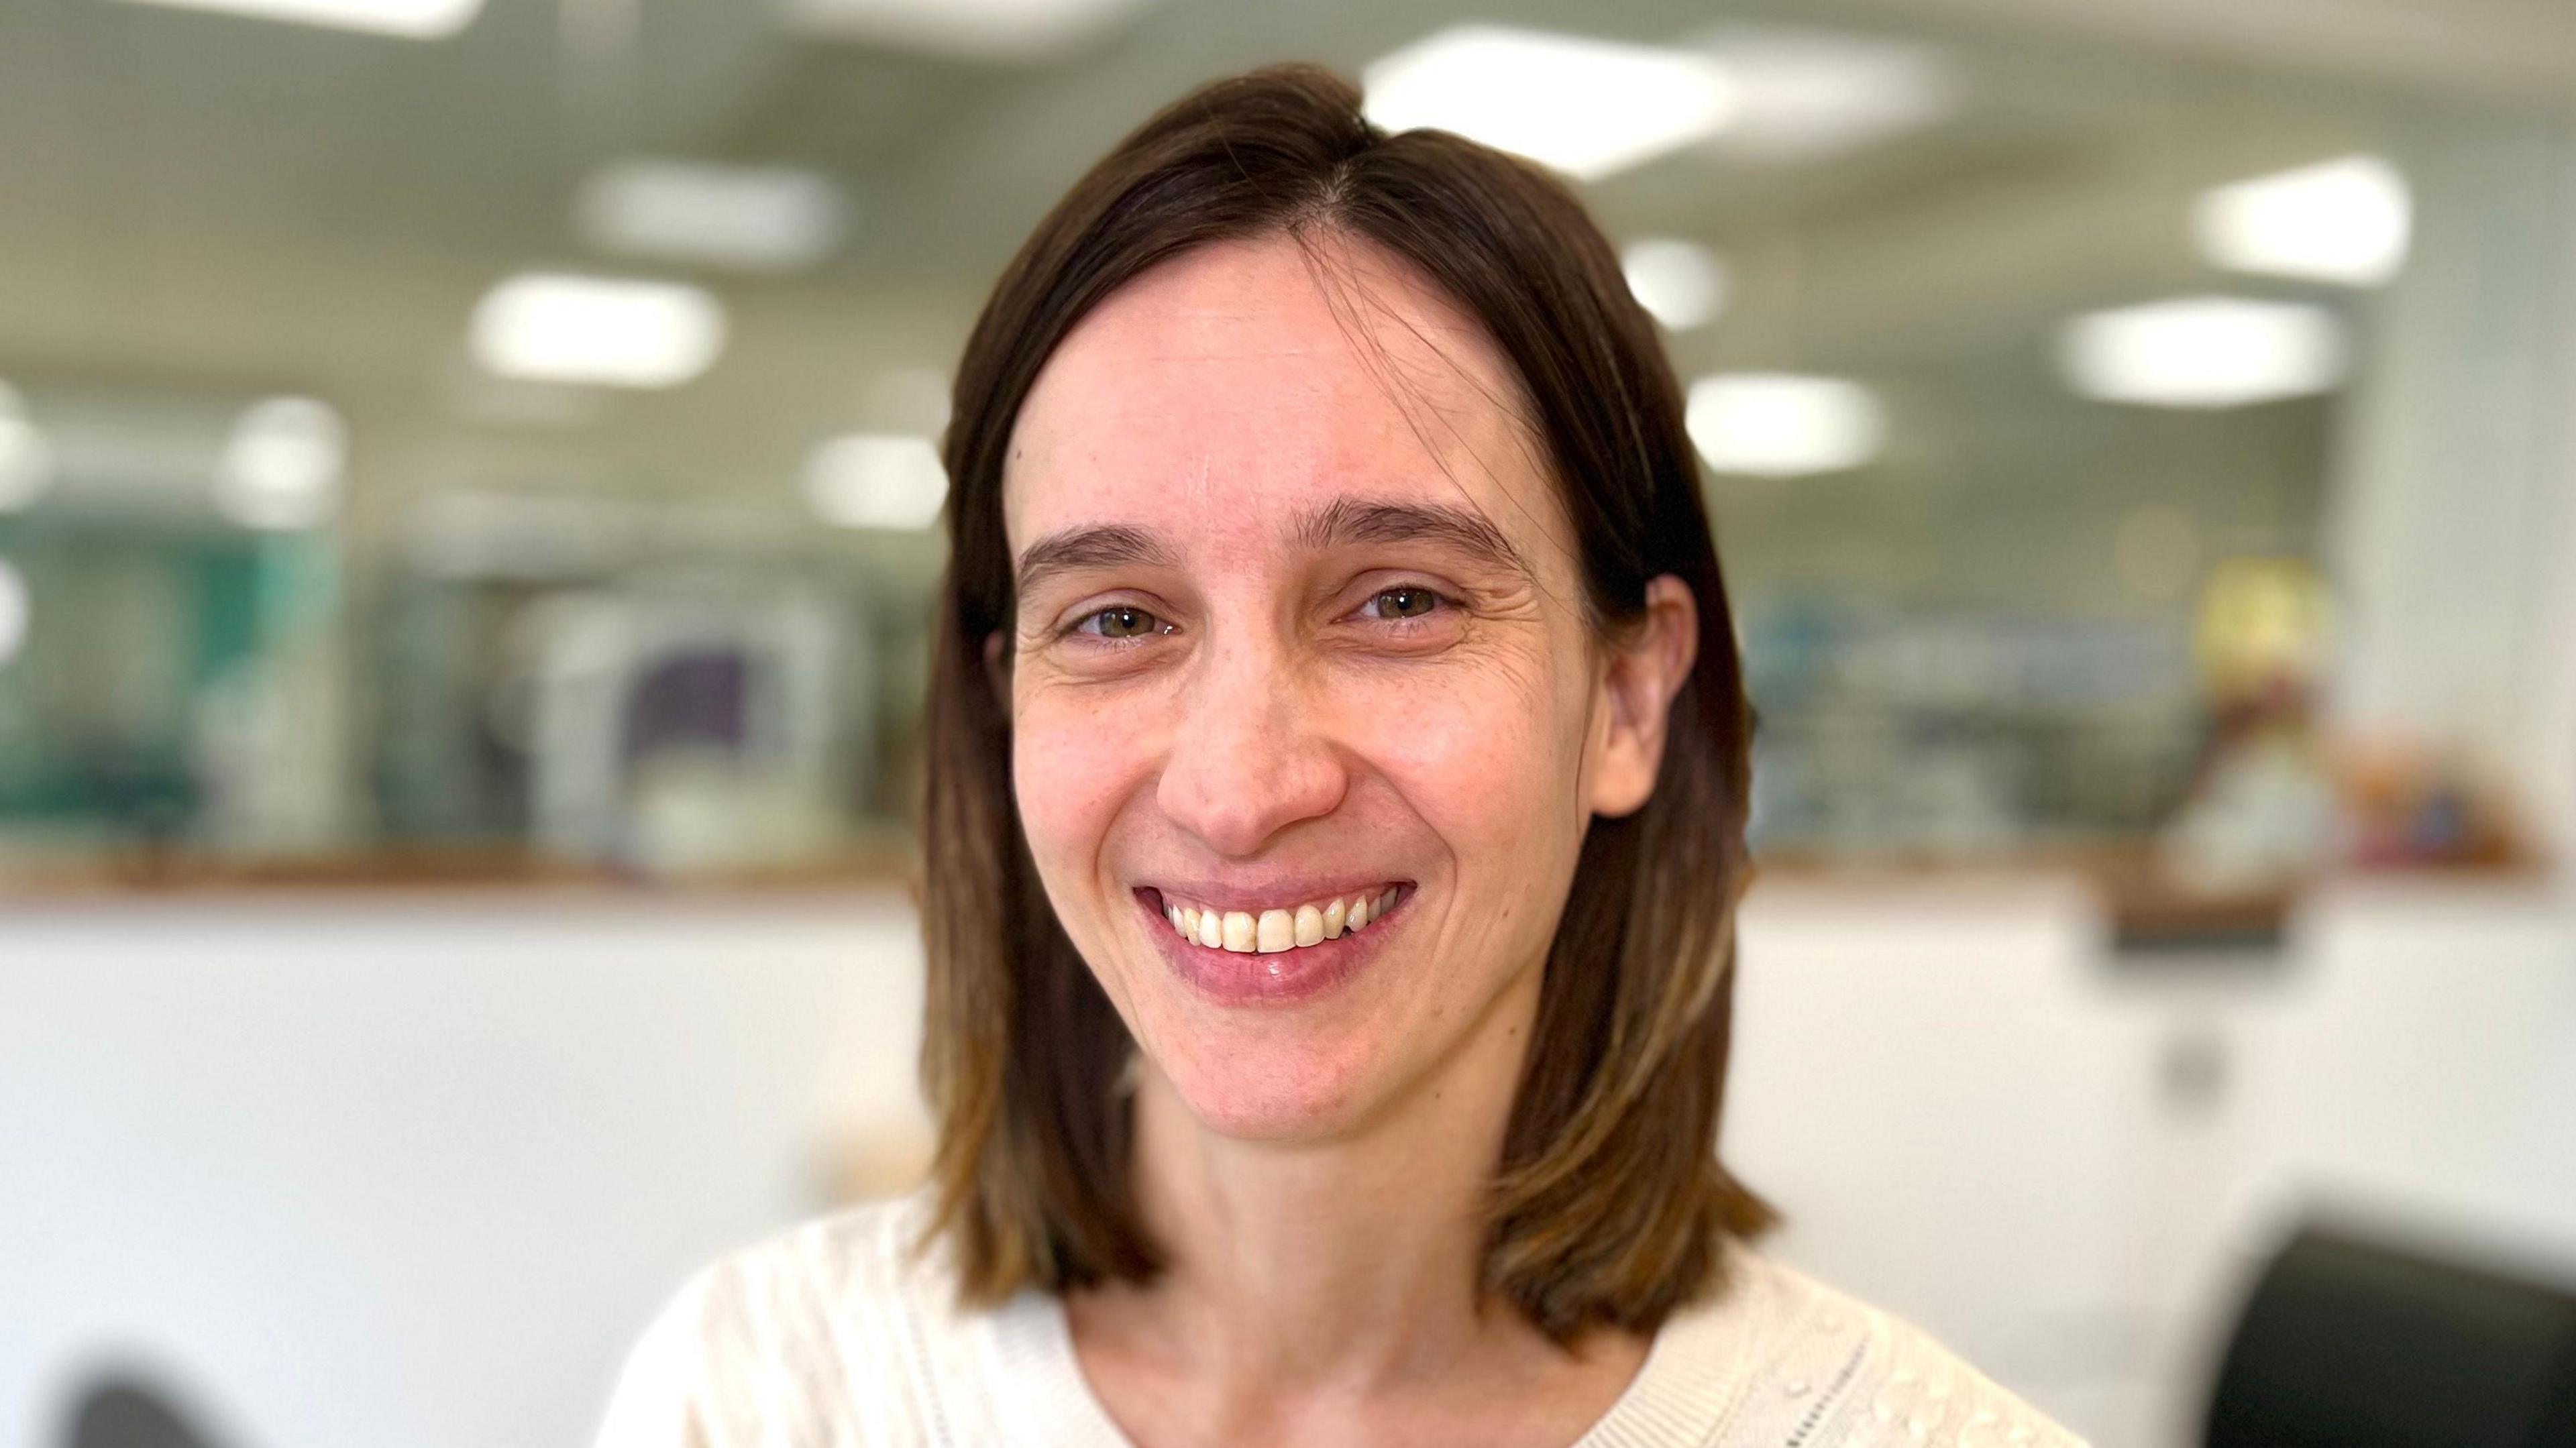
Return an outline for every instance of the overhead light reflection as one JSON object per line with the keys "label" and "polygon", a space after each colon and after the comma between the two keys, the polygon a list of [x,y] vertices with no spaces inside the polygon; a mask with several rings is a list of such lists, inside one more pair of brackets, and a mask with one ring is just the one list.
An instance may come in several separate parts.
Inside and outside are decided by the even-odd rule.
{"label": "overhead light reflection", "polygon": [[21,396],[6,384],[0,382],[0,514],[25,509],[51,488],[55,477],[55,455],[49,439],[28,414]]}
{"label": "overhead light reflection", "polygon": [[1491,25],[1463,25],[1442,31],[1369,64],[1363,75],[1368,119],[1391,132],[1423,127],[1444,129],[1522,155],[1586,181],[1606,177],[1712,135],[1726,125],[1735,110],[1736,93],[1721,65],[1697,52]]}
{"label": "overhead light reflection", "polygon": [[1686,422],[1692,440],[1710,467],[1721,472],[1783,477],[1832,472],[1859,466],[1877,456],[1885,436],[1884,410],[1871,390],[1849,379],[1797,374],[1744,372],[1709,376],[1694,383],[1689,392]]}
{"label": "overhead light reflection", "polygon": [[347,453],[347,428],[337,412],[313,398],[275,397],[251,405],[238,419],[217,465],[214,488],[216,506],[227,518],[246,527],[265,530],[309,529],[328,521],[338,510]]}
{"label": "overhead light reflection", "polygon": [[804,495],[817,514],[830,522],[847,527],[909,531],[927,529],[935,523],[947,492],[947,478],[937,450],[928,438],[908,434],[860,433],[838,436],[818,446],[809,458],[803,477]]}
{"label": "overhead light reflection", "polygon": [[1143,9],[1151,0],[781,0],[788,23],[810,33],[991,61],[1024,62],[1046,58],[1102,31],[1132,11]]}
{"label": "overhead light reflection", "polygon": [[2058,337],[2058,361],[2066,381],[2077,393],[2100,400],[2175,408],[2226,408],[2330,391],[2342,381],[2349,355],[2343,332],[2334,316],[2316,306],[2221,296],[2181,298],[2082,315],[2067,322]]}
{"label": "overhead light reflection", "polygon": [[840,190],[824,175],[792,168],[731,166],[657,158],[630,158],[601,168],[585,182],[575,200],[575,222],[590,246],[612,255],[768,272],[789,271],[813,266],[831,253],[843,235],[846,207]]}
{"label": "overhead light reflection", "polygon": [[2405,178],[2392,164],[2376,156],[2356,155],[2213,188],[2202,195],[2195,208],[2195,231],[2202,253],[2212,264],[2226,269],[2357,286],[2376,286],[2391,280],[2403,266],[2411,240],[2411,197]]}
{"label": "overhead light reflection", "polygon": [[0,665],[6,665],[22,651],[27,634],[30,618],[29,592],[22,574],[5,559],[0,559]]}
{"label": "overhead light reflection", "polygon": [[423,40],[440,39],[454,34],[470,23],[482,8],[483,0],[136,0],[156,6],[231,14],[251,18],[334,28]]}
{"label": "overhead light reflection", "polygon": [[1737,110],[1714,144],[1727,158],[1774,164],[1813,162],[1846,153],[1941,122],[1958,109],[1962,89],[1955,67],[1941,51],[1916,43],[1830,29],[1756,23],[1729,23],[1696,37],[1697,47],[1719,64],[1735,86]]}
{"label": "overhead light reflection", "polygon": [[1724,309],[1730,290],[1730,275],[1724,263],[1713,251],[1697,243],[1679,239],[1640,239],[1622,249],[1622,266],[1630,289],[1642,306],[1668,328],[1681,332],[1708,323]]}
{"label": "overhead light reflection", "polygon": [[703,289],[679,283],[528,272],[498,283],[477,305],[472,321],[471,349],[478,364],[499,375],[533,380],[646,388],[672,387],[695,377],[714,361],[726,341],[727,325],[721,304]]}

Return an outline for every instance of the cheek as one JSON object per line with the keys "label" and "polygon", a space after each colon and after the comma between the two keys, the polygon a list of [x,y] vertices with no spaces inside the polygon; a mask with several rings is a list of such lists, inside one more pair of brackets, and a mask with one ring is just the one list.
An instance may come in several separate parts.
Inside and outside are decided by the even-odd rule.
{"label": "cheek", "polygon": [[1578,831],[1582,820],[1574,805],[1582,733],[1579,700],[1569,710],[1565,684],[1538,650],[1482,658],[1369,683],[1354,690],[1354,738],[1415,811],[1460,854],[1485,853],[1484,871],[1501,862],[1514,874],[1555,858],[1549,842]]}
{"label": "cheek", "polygon": [[1013,769],[1017,808],[1035,860],[1052,893],[1057,883],[1086,877],[1109,827],[1150,758],[1150,745],[1125,725],[1134,719],[1134,711],[1113,711],[1081,695],[1036,688],[1014,702]]}

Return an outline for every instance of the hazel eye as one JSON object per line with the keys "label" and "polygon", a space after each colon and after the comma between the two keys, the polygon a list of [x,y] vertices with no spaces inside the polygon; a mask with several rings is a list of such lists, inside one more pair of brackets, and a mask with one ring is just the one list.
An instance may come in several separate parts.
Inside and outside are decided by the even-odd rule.
{"label": "hazel eye", "polygon": [[1165,630],[1167,626],[1156,616],[1140,608],[1127,605],[1120,605],[1098,610],[1086,616],[1077,623],[1075,630],[1113,639],[1126,639],[1146,637]]}
{"label": "hazel eye", "polygon": [[1444,601],[1440,595],[1426,588],[1414,587],[1399,587],[1380,591],[1370,599],[1368,607],[1375,617],[1389,619],[1412,619],[1422,617],[1433,611]]}

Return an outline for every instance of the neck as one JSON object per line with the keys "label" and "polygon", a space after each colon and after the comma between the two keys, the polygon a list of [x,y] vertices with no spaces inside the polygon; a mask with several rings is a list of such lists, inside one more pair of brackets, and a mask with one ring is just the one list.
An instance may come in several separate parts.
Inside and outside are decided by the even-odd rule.
{"label": "neck", "polygon": [[1144,1067],[1136,1098],[1136,1172],[1143,1220],[1169,1256],[1170,1269],[1155,1285],[1133,1291],[1125,1313],[1160,1358],[1249,1397],[1392,1390],[1447,1374],[1464,1361],[1506,1343],[1524,1351],[1535,1329],[1480,1291],[1487,1194],[1503,1143],[1535,1009],[1539,971],[1506,990],[1460,1048],[1376,1115],[1322,1141],[1246,1141],[1206,1130],[1159,1071]]}

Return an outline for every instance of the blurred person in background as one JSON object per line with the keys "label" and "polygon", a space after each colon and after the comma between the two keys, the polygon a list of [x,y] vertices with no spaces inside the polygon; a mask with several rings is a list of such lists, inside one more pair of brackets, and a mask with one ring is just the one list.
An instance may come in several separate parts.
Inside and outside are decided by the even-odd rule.
{"label": "blurred person in background", "polygon": [[1921,1332],[1753,1250],[1774,1215],[1716,1157],[1741,887],[1749,723],[1732,625],[1673,373],[1608,244],[1567,189],[1532,165],[1440,131],[1382,132],[1331,72],[1288,65],[1212,84],[1152,118],[1075,185],[1006,269],[964,352],[946,446],[952,540],[929,716],[925,920],[930,979],[923,1075],[941,1130],[932,1182],[908,1196],[830,1216],[716,1262],[689,1281],[634,1347],[601,1430],[602,1448],[859,1443],[1684,1445],[2075,1442]]}

